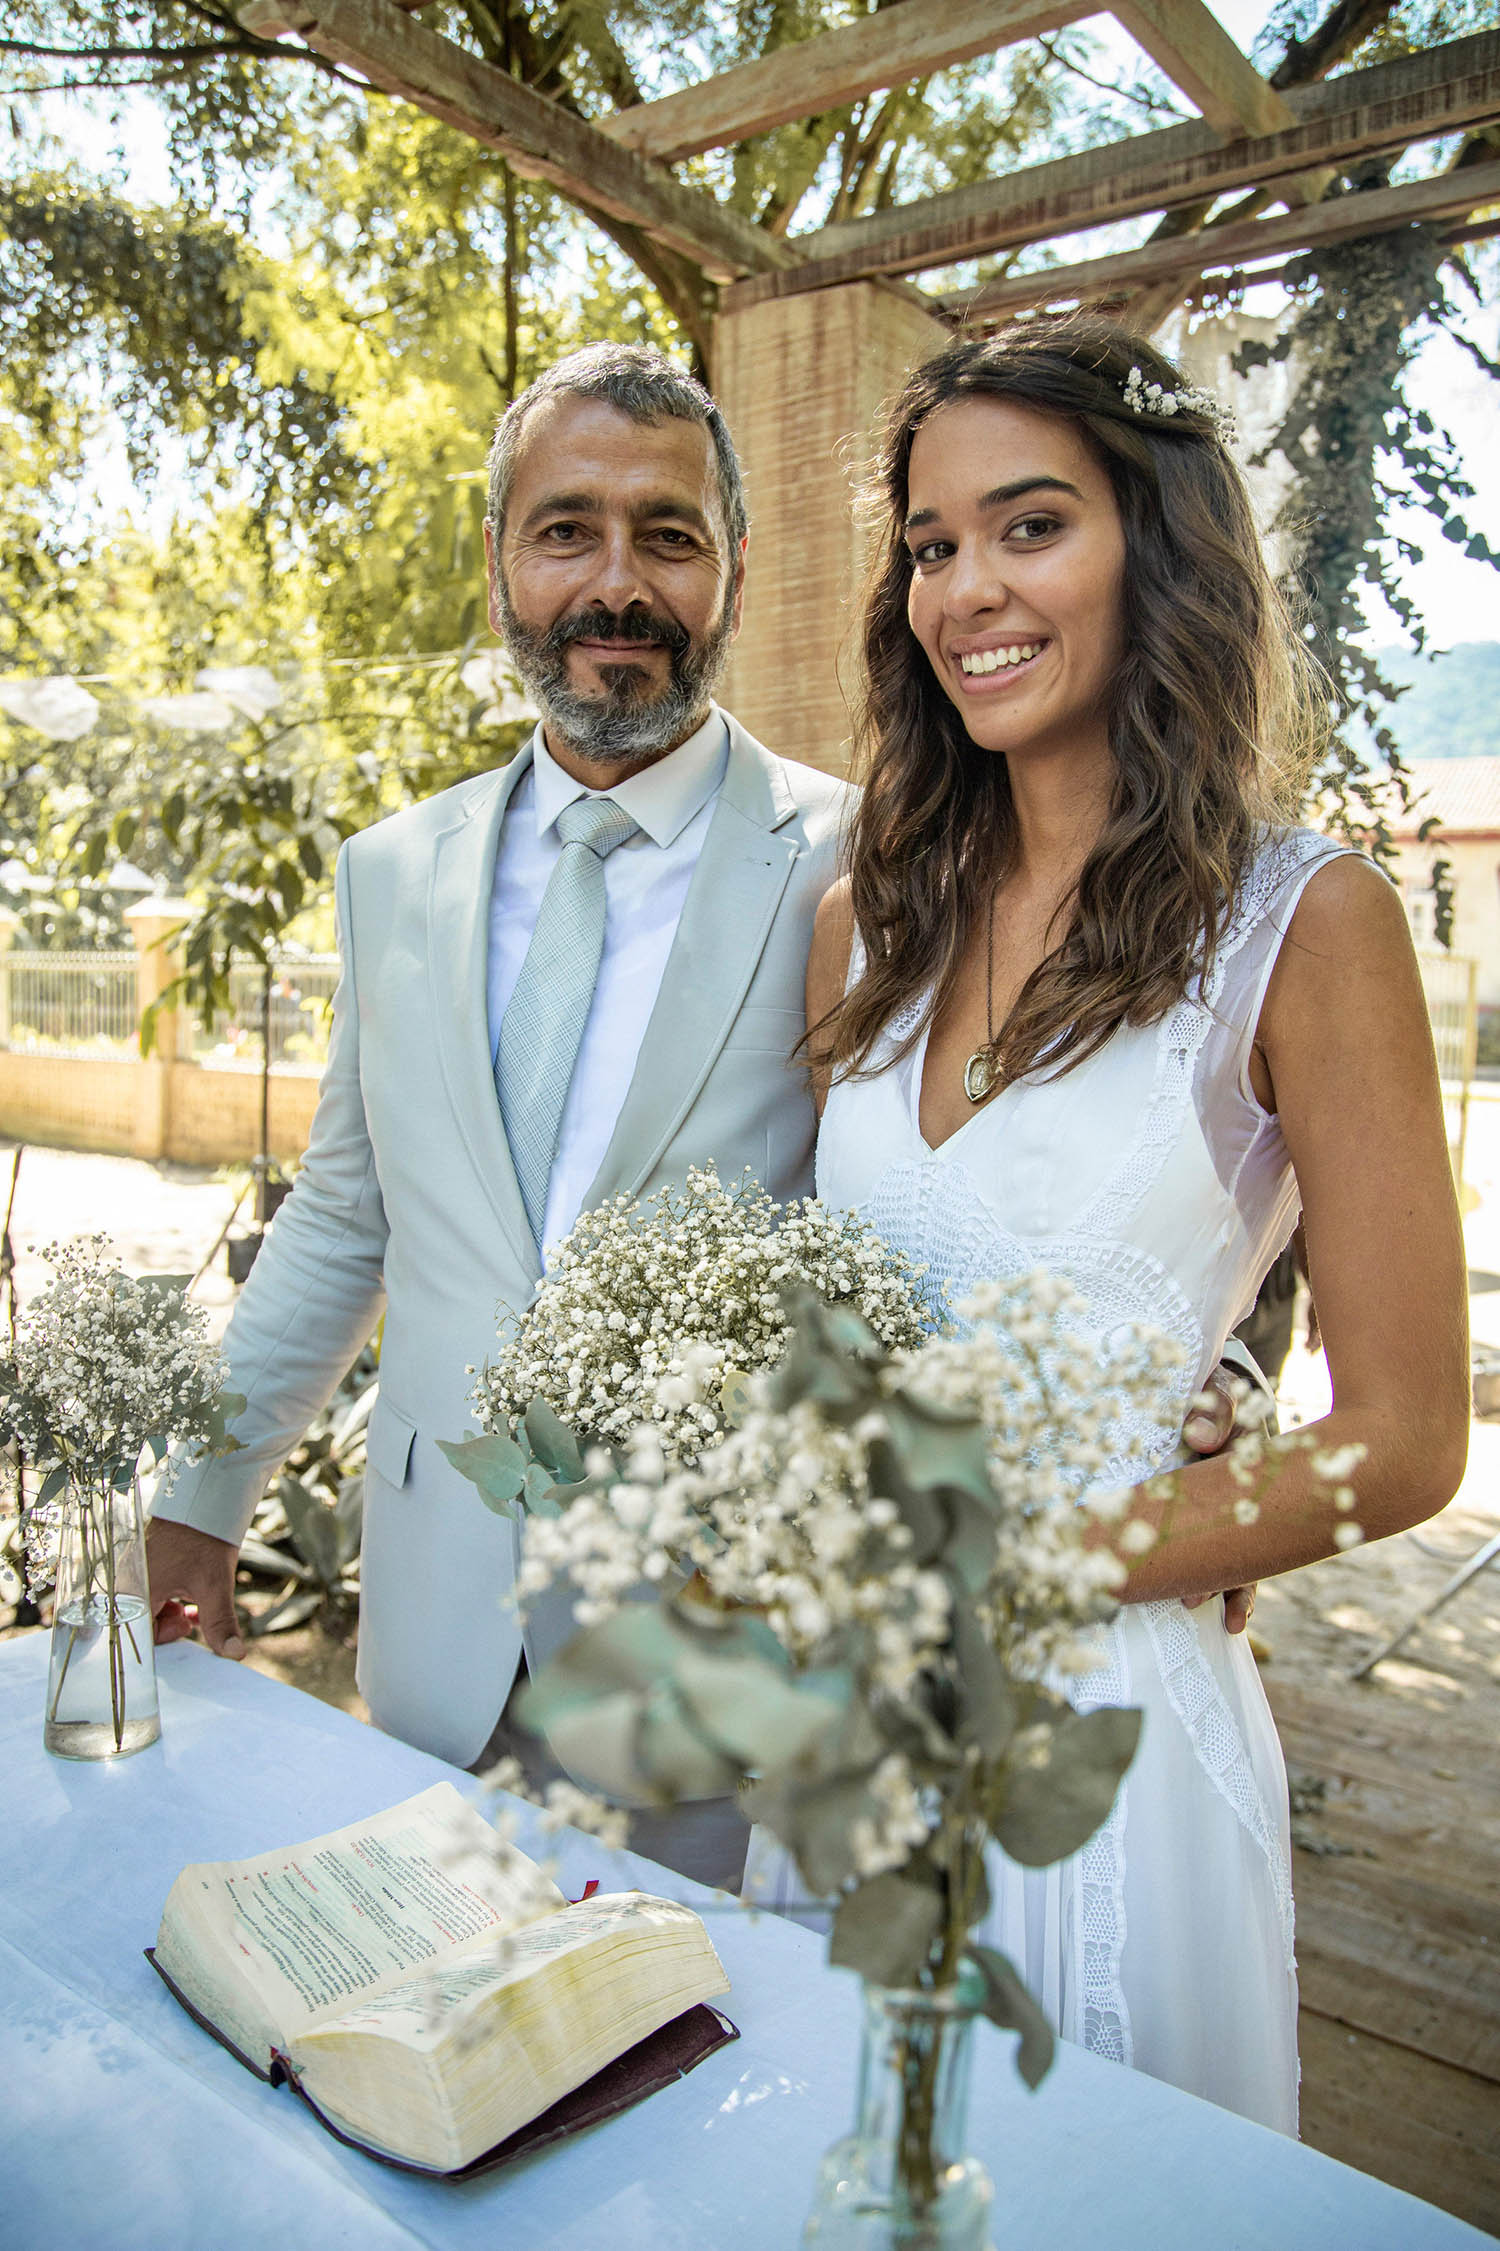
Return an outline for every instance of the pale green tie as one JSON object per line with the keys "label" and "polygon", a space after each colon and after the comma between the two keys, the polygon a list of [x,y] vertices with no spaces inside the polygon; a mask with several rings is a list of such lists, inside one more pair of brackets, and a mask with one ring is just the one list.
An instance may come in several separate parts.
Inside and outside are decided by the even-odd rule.
{"label": "pale green tie", "polygon": [[562,848],[548,881],[520,975],[502,1019],[495,1068],[497,1095],[520,1189],[536,1246],[541,1250],[549,1182],[567,1096],[592,1001],[603,949],[606,907],[604,858],[638,831],[638,824],[609,797],[585,797],[567,806],[556,820]]}

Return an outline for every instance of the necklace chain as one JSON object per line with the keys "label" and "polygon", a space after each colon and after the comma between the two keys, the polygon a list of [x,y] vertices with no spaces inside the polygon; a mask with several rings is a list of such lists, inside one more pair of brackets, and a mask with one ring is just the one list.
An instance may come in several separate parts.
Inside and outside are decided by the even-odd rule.
{"label": "necklace chain", "polygon": [[986,1043],[970,1054],[965,1065],[963,1077],[966,1096],[972,1104],[980,1104],[993,1092],[1001,1077],[994,1053],[995,1038],[993,1016],[993,925],[998,884],[992,887],[987,917],[986,984]]}

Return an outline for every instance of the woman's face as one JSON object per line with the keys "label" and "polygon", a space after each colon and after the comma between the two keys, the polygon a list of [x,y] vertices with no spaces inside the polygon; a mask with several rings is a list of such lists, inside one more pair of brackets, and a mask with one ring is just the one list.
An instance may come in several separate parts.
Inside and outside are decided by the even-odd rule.
{"label": "woman's face", "polygon": [[905,538],[914,564],[907,605],[911,628],[974,742],[1014,758],[1061,754],[1107,756],[1109,692],[1123,652],[1124,532],[1108,476],[1073,423],[1062,417],[995,398],[974,397],[941,407],[919,429],[911,452]]}

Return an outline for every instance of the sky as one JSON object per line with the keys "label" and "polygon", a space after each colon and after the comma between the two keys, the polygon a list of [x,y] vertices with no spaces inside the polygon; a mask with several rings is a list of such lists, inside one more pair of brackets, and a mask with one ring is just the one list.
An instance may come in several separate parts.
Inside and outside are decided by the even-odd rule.
{"label": "sky", "polygon": [[[1411,405],[1426,409],[1456,442],[1476,495],[1466,507],[1470,524],[1500,550],[1500,383],[1485,375],[1452,338],[1436,333],[1425,342],[1406,386]],[[1500,571],[1466,557],[1421,509],[1404,511],[1400,530],[1421,552],[1421,561],[1401,568],[1402,585],[1427,620],[1437,646],[1500,638]],[[129,193],[143,200],[169,200],[172,193],[162,136],[149,130],[143,106],[141,126],[128,134]],[[1490,304],[1465,312],[1465,331],[1492,361],[1500,360],[1500,244],[1481,246]],[[97,123],[75,97],[44,97],[49,127],[82,152],[97,141]],[[1268,11],[1268,0],[1213,0],[1213,13],[1247,53]],[[1090,18],[1086,28],[1125,69],[1141,61],[1139,51],[1111,17]],[[1246,309],[1262,316],[1284,307],[1285,295],[1273,284],[1250,291]],[[1403,638],[1399,627],[1382,609],[1372,615],[1369,639],[1376,646]],[[1063,247],[1063,256],[1091,255],[1105,243],[1076,237]],[[1148,228],[1140,223],[1120,240],[1137,240]]]}

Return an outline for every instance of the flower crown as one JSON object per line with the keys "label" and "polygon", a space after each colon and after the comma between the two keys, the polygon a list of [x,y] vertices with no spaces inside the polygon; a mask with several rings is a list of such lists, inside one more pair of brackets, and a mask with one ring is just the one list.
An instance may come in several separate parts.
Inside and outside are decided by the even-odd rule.
{"label": "flower crown", "polygon": [[1123,388],[1124,403],[1136,414],[1156,419],[1169,418],[1181,412],[1194,413],[1209,421],[1223,445],[1230,445],[1237,435],[1234,415],[1213,394],[1198,386],[1184,385],[1176,389],[1170,389],[1156,382],[1146,380],[1140,367],[1132,364]]}

